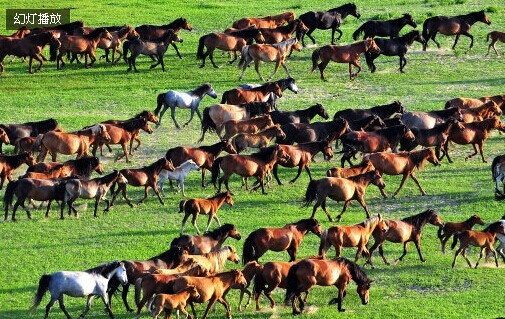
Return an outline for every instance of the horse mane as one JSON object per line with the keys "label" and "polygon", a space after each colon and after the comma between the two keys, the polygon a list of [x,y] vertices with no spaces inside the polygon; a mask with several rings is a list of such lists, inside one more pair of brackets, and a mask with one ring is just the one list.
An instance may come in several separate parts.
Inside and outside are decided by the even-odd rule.
{"label": "horse mane", "polygon": [[120,266],[120,262],[116,260],[111,262],[110,262],[85,270],[85,272],[95,274],[99,274],[105,277],[115,269]]}
{"label": "horse mane", "polygon": [[432,152],[433,150],[429,148],[425,148],[427,149],[423,149],[415,151],[408,152],[409,155],[412,161],[416,166],[419,170],[423,168],[425,163],[424,159],[426,158],[427,152]]}
{"label": "horse mane", "polygon": [[63,163],[63,165],[69,165],[74,167],[76,171],[76,174],[82,177],[89,177],[91,173],[100,163],[99,159],[96,157],[84,157],[77,159],[73,160],[69,160]]}
{"label": "horse mane", "polygon": [[117,177],[119,172],[118,170],[114,170],[114,171],[100,178],[101,182],[105,184],[109,183],[110,182],[115,178]]}
{"label": "horse mane", "polygon": [[147,118],[148,115],[150,111],[146,110],[143,110],[143,111],[135,115],[134,118]]}
{"label": "horse mane", "polygon": [[262,160],[264,162],[269,162],[272,160],[276,153],[278,146],[277,144],[269,147],[261,148],[259,152],[253,153],[249,155],[260,160]]}
{"label": "horse mane", "polygon": [[98,37],[102,32],[107,31],[108,30],[104,27],[100,27],[95,29],[89,33],[85,35],[82,35],[82,38],[87,39],[94,39]]}
{"label": "horse mane", "polygon": [[483,231],[484,232],[498,232],[498,227],[501,227],[502,223],[501,221],[497,221],[488,225]]}
{"label": "horse mane", "polygon": [[161,167],[165,161],[168,161],[168,159],[164,157],[162,157],[153,163],[147,166],[144,166],[144,170],[145,169],[149,171],[153,171],[156,170],[156,169]]}
{"label": "horse mane", "polygon": [[171,247],[170,248],[170,249],[156,256],[149,258],[149,260],[153,260],[157,259],[174,261],[174,264],[179,264],[185,251],[182,247],[175,245]]}
{"label": "horse mane", "polygon": [[217,194],[209,198],[210,200],[213,199],[222,198],[226,196],[228,192],[220,192],[222,193],[217,193]]}
{"label": "horse mane", "polygon": [[216,143],[211,145],[209,145],[199,146],[198,149],[212,154],[217,156],[218,153],[223,150],[226,143],[225,141],[220,141]]}
{"label": "horse mane", "polygon": [[[379,115],[382,119],[386,118],[394,114],[395,113],[402,113],[404,112],[404,108],[401,102],[397,100],[396,100],[391,103],[372,107],[368,110],[373,113]],[[399,110],[396,109],[398,108]],[[393,110],[392,112],[390,111]]]}
{"label": "horse mane", "polygon": [[354,281],[359,285],[360,285],[372,282],[371,281],[361,267],[356,263],[344,257],[340,257],[336,258],[336,260],[342,263],[346,264],[347,267],[350,273],[353,280]]}
{"label": "horse mane", "polygon": [[204,233],[204,236],[209,237],[210,237],[215,240],[216,240],[228,233],[235,227],[233,224],[228,224],[230,223],[226,224],[225,224],[215,230],[211,231],[208,231]]}
{"label": "horse mane", "polygon": [[133,118],[131,119],[119,122],[117,124],[113,124],[127,131],[131,132],[144,126],[147,122],[148,121],[144,118]]}
{"label": "horse mane", "polygon": [[299,226],[297,225],[302,225],[308,228],[314,227],[318,225],[318,223],[317,219],[313,218],[310,218],[306,219],[302,219],[294,223],[288,224],[286,226],[290,225],[294,225]]}
{"label": "horse mane", "polygon": [[165,25],[162,25],[162,27],[167,28],[173,28],[173,29],[182,27],[187,21],[185,18],[181,17],[176,19],[170,23]]}
{"label": "horse mane", "polygon": [[378,214],[364,220],[363,222],[359,223],[359,225],[367,226],[368,225],[372,224],[377,220],[379,220],[383,218]]}
{"label": "horse mane", "polygon": [[432,209],[428,209],[428,210],[418,214],[404,218],[401,220],[412,225],[417,229],[421,229],[422,226],[428,221],[429,217],[436,213],[436,211]]}
{"label": "horse mane", "polygon": [[215,259],[217,263],[217,269],[223,269],[226,261],[228,257],[229,252],[232,252],[236,250],[231,246],[225,246],[215,251],[212,251],[208,253],[201,255],[201,256],[210,261],[211,260]]}
{"label": "horse mane", "polygon": [[191,91],[194,95],[200,96],[200,97],[204,95],[205,93],[206,92],[212,88],[211,84],[209,83],[205,83]]}
{"label": "horse mane", "polygon": [[333,8],[329,10],[326,11],[331,12],[336,12],[341,13],[341,11],[349,11],[353,10],[356,11],[357,9],[355,3],[348,3],[343,5],[342,5],[338,7]]}

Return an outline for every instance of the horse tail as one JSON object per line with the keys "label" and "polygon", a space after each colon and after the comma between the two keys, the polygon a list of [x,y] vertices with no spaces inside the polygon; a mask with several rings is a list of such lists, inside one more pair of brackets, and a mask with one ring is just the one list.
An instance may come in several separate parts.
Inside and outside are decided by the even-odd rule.
{"label": "horse tail", "polygon": [[358,40],[358,39],[360,35],[360,33],[364,32],[364,25],[361,25],[352,35],[352,36],[354,40]]}
{"label": "horse tail", "polygon": [[307,188],[304,201],[305,201],[302,207],[308,207],[317,197],[317,181],[315,180],[311,180]]}
{"label": "horse tail", "polygon": [[423,23],[422,38],[423,36],[424,42],[423,47],[423,51],[425,51],[429,40],[428,35],[429,31],[430,33],[431,25],[431,18],[427,18]]}
{"label": "horse tail", "polygon": [[[216,124],[214,122],[210,116],[210,109],[211,108],[208,107],[204,108],[202,116],[202,131],[204,131],[204,132],[208,130],[210,132],[217,130]],[[203,134],[201,140],[203,141]]]}
{"label": "horse tail", "polygon": [[437,233],[438,238],[441,239],[444,237],[444,227],[445,225],[443,224],[439,226]]}
{"label": "horse tail", "polygon": [[212,166],[211,172],[212,174],[212,179],[211,181],[216,189],[216,183],[217,179],[219,175],[220,169],[220,165],[223,158],[224,157],[218,157],[214,162]]}
{"label": "horse tail", "polygon": [[289,270],[288,273],[286,280],[286,294],[284,303],[286,304],[293,298],[298,294],[298,284],[297,280],[296,273],[299,267],[299,263],[292,265]]}
{"label": "horse tail", "polygon": [[33,304],[29,311],[31,311],[35,310],[39,305],[42,299],[42,298],[46,292],[48,290],[51,278],[51,275],[43,274],[45,275],[42,275],[39,281],[39,285],[36,294],[34,298]]}
{"label": "horse tail", "polygon": [[455,232],[457,233],[454,233],[453,237],[453,241],[451,245],[451,249],[454,249],[457,244],[459,237],[460,232]]}
{"label": "horse tail", "polygon": [[246,239],[243,246],[243,252],[242,261],[244,265],[248,262],[254,260],[255,249],[254,238],[255,234],[253,231]]}
{"label": "horse tail", "polygon": [[142,286],[142,282],[144,277],[139,277],[135,282],[135,291],[134,298],[136,305],[139,305],[141,297]]}
{"label": "horse tail", "polygon": [[[184,207],[187,201],[187,200],[184,199],[180,201],[179,206],[179,213],[185,212],[184,211]],[[174,243],[175,239],[174,239],[171,244],[171,248]]]}
{"label": "horse tail", "polygon": [[128,49],[129,51],[130,42],[128,41],[124,41],[123,44],[123,58],[126,63],[128,63],[127,57]]}
{"label": "horse tail", "polygon": [[260,265],[260,269],[257,272],[253,279],[253,295],[257,296],[261,294],[266,288],[266,282],[262,274],[261,273],[263,269],[263,265]]}
{"label": "horse tail", "polygon": [[328,239],[327,241],[329,229],[325,230],[321,233],[319,250],[318,254],[321,256],[327,252],[330,246]]}
{"label": "horse tail", "polygon": [[318,63],[317,63],[320,57],[320,48],[318,48],[314,50],[312,54],[312,68],[311,72],[313,72],[317,67]]}
{"label": "horse tail", "polygon": [[486,42],[489,42],[490,38],[492,32],[489,32],[486,37]]}
{"label": "horse tail", "polygon": [[227,91],[223,92],[223,93],[221,101],[221,104],[226,104],[226,103],[228,99],[228,97],[229,91]]}
{"label": "horse tail", "polygon": [[12,181],[10,181],[7,185],[6,190],[4,196],[4,203],[5,213],[5,217],[7,217],[7,215],[9,207],[12,203],[14,194],[14,190],[16,189],[18,181],[16,180]]}
{"label": "horse tail", "polygon": [[154,113],[157,117],[161,109],[164,104],[165,97],[166,93],[159,93],[157,97],[157,106],[155,110],[154,109]]}
{"label": "horse tail", "polygon": [[237,66],[238,68],[242,67],[246,60],[246,56],[249,55],[249,46],[247,45],[241,49],[241,57],[239,61]]}
{"label": "horse tail", "polygon": [[203,59],[204,57],[203,53],[204,43],[205,39],[209,36],[207,35],[205,35],[201,37],[200,36],[199,43],[197,51],[197,56],[196,54],[197,59]]}

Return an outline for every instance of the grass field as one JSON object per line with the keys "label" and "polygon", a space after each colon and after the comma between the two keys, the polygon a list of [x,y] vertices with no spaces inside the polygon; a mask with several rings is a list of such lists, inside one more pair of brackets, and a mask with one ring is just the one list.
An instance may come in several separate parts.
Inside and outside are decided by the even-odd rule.
{"label": "grass field", "polygon": [[[239,69],[226,65],[227,57],[215,54],[219,69],[212,68],[210,63],[203,69],[195,57],[198,40],[202,35],[230,27],[233,21],[246,16],[263,16],[289,10],[299,15],[310,10],[325,10],[342,4],[303,0],[238,2],[234,1],[136,1],[105,1],[101,3],[65,1],[43,5],[36,1],[0,2],[0,8],[71,8],[71,20],[83,20],[88,26],[119,25],[164,24],[182,16],[194,27],[192,32],[181,30],[180,35],[185,41],[178,46],[183,57],[180,61],[170,47],[165,57],[166,73],[159,68],[149,70],[150,60],[144,57],[138,59],[139,74],[127,73],[124,61],[113,67],[100,59],[90,70],[74,63],[57,72],[55,62],[47,62],[38,74],[27,74],[28,65],[17,60],[6,64],[5,74],[0,75],[0,123],[18,123],[55,117],[67,132],[108,119],[127,119],[145,109],[154,110],[157,95],[170,89],[189,91],[204,82],[212,83],[220,98],[222,92],[238,85]],[[500,1],[448,0],[407,0],[369,1],[355,1],[362,18],[347,17],[341,28],[344,34],[339,43],[352,43],[351,33],[368,19],[393,19],[408,11],[415,19],[420,30],[426,17],[438,15],[456,15],[484,9],[492,22],[491,27],[478,22],[470,29],[475,38],[474,48],[468,51],[469,39],[462,36],[455,51],[451,50],[454,38],[439,35],[440,50],[431,42],[426,53],[418,42],[409,49],[405,73],[398,72],[398,58],[381,56],[376,60],[377,72],[371,75],[362,57],[363,71],[354,81],[349,81],[347,64],[330,63],[326,70],[329,82],[322,82],[317,72],[311,73],[310,57],[315,45],[294,53],[287,64],[300,89],[298,96],[287,91],[279,103],[280,110],[295,110],[322,103],[331,115],[344,108],[366,108],[399,100],[412,112],[442,109],[446,100],[456,97],[477,97],[504,93],[503,56],[485,55],[487,51],[486,34],[493,30],[505,30],[505,9]],[[92,202],[77,200],[80,218],[56,219],[59,212],[55,204],[49,219],[43,219],[44,210],[33,210],[33,220],[28,220],[22,210],[18,210],[18,222],[0,222],[0,318],[42,318],[48,295],[34,313],[28,313],[41,274],[62,270],[83,270],[114,259],[146,259],[168,249],[170,241],[178,235],[182,216],[177,213],[181,195],[168,192],[162,207],[152,193],[145,204],[131,209],[120,199],[107,215],[92,218]],[[345,313],[338,313],[336,306],[327,304],[337,291],[332,287],[315,288],[309,298],[309,311],[301,317],[332,318],[339,316],[349,318],[503,318],[504,267],[502,261],[498,270],[491,262],[470,270],[461,258],[452,270],[453,252],[441,253],[435,226],[427,225],[423,232],[422,249],[427,262],[421,263],[412,244],[404,261],[395,266],[387,266],[375,255],[376,269],[365,268],[368,276],[374,280],[368,306],[362,306],[352,283],[344,300]],[[467,162],[463,159],[473,151],[469,145],[451,145],[452,165],[445,160],[439,168],[429,164],[417,175],[428,196],[420,196],[417,186],[410,179],[396,198],[383,200],[377,188],[371,185],[365,198],[372,214],[380,213],[389,218],[402,218],[433,208],[445,221],[461,221],[476,213],[487,223],[497,220],[504,214],[503,203],[495,201],[489,164],[495,156],[503,153],[503,136],[494,131],[486,143],[485,154],[488,163],[483,163],[477,156]],[[302,201],[309,179],[304,171],[295,184],[273,185],[266,195],[241,189],[238,176],[231,177],[230,186],[234,193],[235,207],[222,207],[219,215],[222,222],[236,224],[244,239],[251,231],[261,227],[278,227],[310,216],[312,208],[301,208]],[[196,117],[188,127],[177,131],[167,112],[161,125],[152,135],[140,134],[143,144],[130,163],[114,162],[114,153],[101,157],[106,173],[118,168],[145,166],[163,156],[168,149],[180,145],[195,145],[200,135],[200,123]],[[266,298],[261,298],[262,312],[255,312],[251,306],[244,312],[237,312],[238,292],[232,291],[228,296],[234,318],[285,318],[291,316],[291,309],[280,306],[285,291],[279,290],[272,295],[279,305],[273,310],[267,308]],[[200,175],[194,172],[185,182],[188,197],[205,197],[215,194],[213,187],[200,188]],[[326,169],[340,164],[338,155],[329,163],[318,155],[311,167],[314,178],[324,177]],[[300,246],[299,258],[317,254],[319,238],[309,233]],[[340,224],[350,225],[360,222],[366,217],[361,207],[353,202]],[[74,317],[81,313],[86,300],[68,297],[64,300],[68,310]],[[112,301],[115,318],[132,318],[133,314],[126,312],[118,295]],[[394,260],[402,253],[403,246],[386,242],[384,248],[387,259]],[[95,300],[88,318],[107,318],[100,300]],[[385,176],[386,191],[391,194],[400,184],[400,176]],[[289,260],[286,252],[268,252],[259,261]],[[330,31],[314,31],[318,45],[330,43]],[[253,68],[248,68],[242,83],[259,83]],[[0,34],[11,34],[13,30],[5,30],[5,10],[0,10]],[[295,170],[281,168],[279,176],[285,181],[294,176]],[[176,116],[180,124],[188,120],[189,111],[177,109]],[[324,228],[333,226],[320,210],[316,216]],[[129,187],[130,198],[140,199],[144,190]],[[331,214],[340,212],[342,203],[328,202]],[[219,304],[209,317],[220,318],[226,314]],[[265,77],[273,71],[273,64],[261,64],[261,71]],[[56,304],[50,314],[50,318],[65,318]],[[201,102],[201,109],[219,101],[206,97]],[[216,135],[207,134],[204,145],[217,142]],[[476,262],[478,249],[471,249],[468,254],[471,261]],[[344,257],[353,258],[355,250],[348,248],[343,251]],[[243,240],[226,242],[242,250]],[[281,68],[273,80],[286,77]],[[497,43],[498,52],[505,52],[505,45]],[[205,308],[199,304],[196,308],[200,316]],[[200,218],[198,227],[203,228],[206,218]],[[130,287],[130,305],[134,304],[133,291]],[[61,156],[57,158],[62,161],[74,156]],[[186,231],[193,232],[191,225],[186,225]],[[4,151],[11,152],[12,146],[4,147]],[[149,318],[144,311],[141,318]]]}

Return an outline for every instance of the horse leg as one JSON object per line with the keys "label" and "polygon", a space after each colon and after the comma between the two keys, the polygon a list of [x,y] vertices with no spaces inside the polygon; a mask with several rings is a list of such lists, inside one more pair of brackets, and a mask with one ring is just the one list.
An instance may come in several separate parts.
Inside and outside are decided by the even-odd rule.
{"label": "horse leg", "polygon": [[[309,39],[313,42],[314,46],[316,42],[314,37],[312,36],[312,32],[316,31],[315,30],[315,28],[311,28],[313,29],[310,29],[304,34],[309,37]],[[302,44],[304,48],[305,46],[305,44],[302,36]]]}
{"label": "horse leg", "polygon": [[181,227],[180,234],[182,237],[184,229],[185,225],[186,222],[189,216],[189,214],[185,214],[181,223]]}
{"label": "horse leg", "polygon": [[213,59],[213,51],[209,53],[208,54],[209,58],[211,62],[214,67],[215,68],[219,68],[215,63]]}
{"label": "horse leg", "polygon": [[[284,61],[282,61],[281,64],[286,72],[289,78],[290,76],[291,78],[291,75],[287,67],[288,66],[286,66]],[[277,68],[278,70],[278,67]]]}
{"label": "horse leg", "polygon": [[411,179],[412,178],[419,188],[421,192],[421,195],[424,196],[426,195],[426,193],[422,187],[421,186],[417,178],[414,174],[414,173],[413,171],[410,175]]}
{"label": "horse leg", "polygon": [[213,219],[214,215],[213,213],[209,213],[208,222],[204,232],[207,232],[210,227],[210,225]]}
{"label": "horse leg", "polygon": [[[439,50],[441,47],[440,43],[438,41],[437,42],[435,38],[437,33],[435,31],[431,37],[431,39],[434,41],[437,46]],[[426,42],[428,41],[427,39]]]}
{"label": "horse leg", "polygon": [[[59,306],[60,308],[64,313],[67,318],[67,319],[71,319],[71,317],[67,310],[66,310],[63,299],[63,295],[61,295],[58,299]],[[47,319],[48,314],[50,309],[56,300],[57,299],[51,299],[50,303],[46,306],[46,316],[45,318]]]}
{"label": "horse leg", "polygon": [[85,317],[85,316],[88,312],[92,304],[92,303],[94,296],[95,295],[89,295],[87,299],[86,307],[85,308],[83,312],[78,318],[79,319],[81,319]]}
{"label": "horse leg", "polygon": [[400,57],[400,72],[403,73],[404,73],[403,69],[405,66],[407,62],[405,57],[403,55],[401,56]]}
{"label": "horse leg", "polygon": [[[190,116],[189,120],[182,126],[184,127],[188,126],[188,125],[192,120],[194,116],[195,111],[192,107],[191,110]],[[201,121],[201,116],[200,119]]]}
{"label": "horse leg", "polygon": [[467,263],[470,268],[474,268],[473,267],[470,261],[466,255],[466,249],[468,247],[465,247],[465,248],[462,252],[462,256],[464,257],[467,262]]}
{"label": "horse leg", "polygon": [[181,58],[182,60],[182,57],[175,43],[176,42],[172,42],[171,44],[176,52],[176,53],[180,60]]}
{"label": "horse leg", "polygon": [[[349,72],[351,75],[351,81],[352,80],[360,73],[362,69],[358,62],[357,61],[353,61],[353,62],[349,64]],[[352,68],[352,64],[353,65],[358,68],[357,72],[352,74],[351,73]]]}
{"label": "horse leg", "polygon": [[192,223],[195,228],[198,235],[200,235],[200,232],[197,225],[197,221],[196,223],[199,214],[200,213],[196,212],[194,214],[193,212],[192,219]]}
{"label": "horse leg", "polygon": [[422,262],[426,262],[426,260],[423,256],[421,252],[421,250],[420,239],[416,239],[415,241],[414,239],[414,243],[418,252],[419,257]]}
{"label": "horse leg", "polygon": [[[255,67],[255,69],[261,80],[261,81],[265,82],[265,80],[261,74],[260,75],[259,68],[260,61],[259,59],[254,61]],[[273,74],[275,74],[275,70],[274,72],[272,75],[273,77]]]}
{"label": "horse leg", "polygon": [[[296,176],[288,183],[293,184],[299,177],[300,176],[304,166],[302,163],[298,168],[298,171]],[[309,170],[308,167],[305,167],[309,175],[310,179],[311,180],[312,180],[310,172],[310,168]]]}
{"label": "horse leg", "polygon": [[113,319],[114,319],[114,316],[110,307],[110,304],[108,299],[108,295],[104,292],[102,296],[101,297],[102,300],[105,305],[105,306],[110,318]]}
{"label": "horse leg", "polygon": [[[175,108],[176,106],[174,105],[169,107],[171,108],[171,117],[172,118],[177,129],[180,129],[180,127],[175,118]],[[160,118],[161,120],[161,116],[160,114]]]}
{"label": "horse leg", "polygon": [[[331,216],[331,215],[328,210],[326,206],[326,200],[325,198],[321,204],[321,206],[323,210],[326,214],[329,220],[329,221],[334,222],[334,220]],[[314,211],[313,214],[315,213]]]}
{"label": "horse leg", "polygon": [[[399,187],[392,196],[393,199],[399,192],[405,183],[410,174],[411,176],[412,174],[411,172],[409,175],[408,171],[405,175],[404,173]],[[422,195],[426,195],[419,184],[418,183],[420,190],[421,188],[421,193]],[[414,180],[416,180],[415,178]]]}
{"label": "horse leg", "polygon": [[[465,158],[465,161],[469,159],[478,154],[477,144],[473,143],[472,146],[474,150],[474,153],[470,155]],[[483,157],[483,162],[485,162],[484,158]],[[480,148],[480,145],[479,146]]]}
{"label": "horse leg", "polygon": [[389,266],[390,264],[387,260],[385,256],[384,255],[382,243],[379,246],[379,253],[383,260],[385,264]]}
{"label": "horse leg", "polygon": [[226,63],[229,65],[230,65],[234,63],[237,59],[237,51],[235,50],[233,50],[234,58]]}
{"label": "horse leg", "polygon": [[[163,199],[162,199],[159,191],[156,185],[156,183],[155,183],[151,186],[153,190],[157,196],[159,200],[162,205],[165,205]],[[148,187],[146,187],[146,197],[147,195]]]}
{"label": "horse leg", "polygon": [[320,76],[323,81],[327,81],[326,76],[325,78],[325,73],[324,71],[329,62],[329,60],[323,60],[322,62],[318,64],[318,67],[320,71]]}
{"label": "horse leg", "polygon": [[332,28],[331,44],[334,45],[335,45],[335,32],[336,28]]}

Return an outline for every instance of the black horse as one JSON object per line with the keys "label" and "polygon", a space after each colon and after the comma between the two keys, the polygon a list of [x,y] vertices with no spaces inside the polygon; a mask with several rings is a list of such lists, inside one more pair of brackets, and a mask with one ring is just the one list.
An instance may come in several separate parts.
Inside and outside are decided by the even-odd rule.
{"label": "black horse", "polygon": [[403,114],[407,111],[400,101],[395,101],[389,104],[380,105],[366,109],[347,109],[335,112],[334,119],[341,117],[349,121],[353,121],[363,119],[375,114],[384,120],[388,118],[397,113]]}
{"label": "black horse", "polygon": [[315,122],[310,124],[300,123],[291,123],[283,125],[280,127],[287,137],[283,139],[277,138],[277,143],[282,144],[288,144],[312,142],[317,141],[326,140],[332,141],[338,138],[349,130],[349,126],[346,120],[338,118],[332,121],[326,122]]}
{"label": "black horse", "polygon": [[357,18],[360,18],[360,14],[357,9],[356,5],[353,3],[347,3],[347,4],[325,11],[310,11],[298,16],[309,30],[302,36],[302,44],[305,48],[304,38],[306,34],[312,41],[315,45],[315,38],[311,34],[316,29],[321,29],[323,30],[332,29],[332,37],[331,44],[335,44],[335,32],[339,32],[338,40],[342,37],[342,32],[339,28],[343,20],[350,14]]}
{"label": "black horse", "polygon": [[[12,145],[19,139],[25,137],[36,137],[40,134],[46,133],[52,130],[60,130],[58,123],[55,119],[50,118],[50,119],[40,121],[28,122],[20,124],[0,124],[0,128],[4,129]],[[0,140],[0,153],[2,153],[2,143]]]}
{"label": "black horse", "polygon": [[283,111],[275,110],[269,113],[274,123],[282,125],[290,123],[305,123],[309,124],[313,118],[318,115],[326,119],[330,118],[325,108],[320,104],[318,103],[306,109],[291,111]]}
{"label": "black horse", "polygon": [[358,40],[360,33],[363,33],[363,39],[371,37],[380,36],[393,38],[398,37],[401,29],[407,24],[415,28],[418,26],[411,15],[406,13],[400,18],[383,21],[377,20],[370,20],[362,24],[353,34],[353,39]]}
{"label": "black horse", "polygon": [[379,53],[369,51],[365,52],[366,61],[369,68],[372,73],[376,72],[376,67],[373,62],[377,57],[381,55],[392,56],[399,56],[400,60],[400,66],[399,70],[403,73],[403,69],[407,62],[405,55],[410,47],[414,41],[416,41],[424,45],[424,40],[418,30],[412,30],[412,31],[400,37],[395,38],[391,39],[385,38],[375,38],[375,42],[380,49]]}

